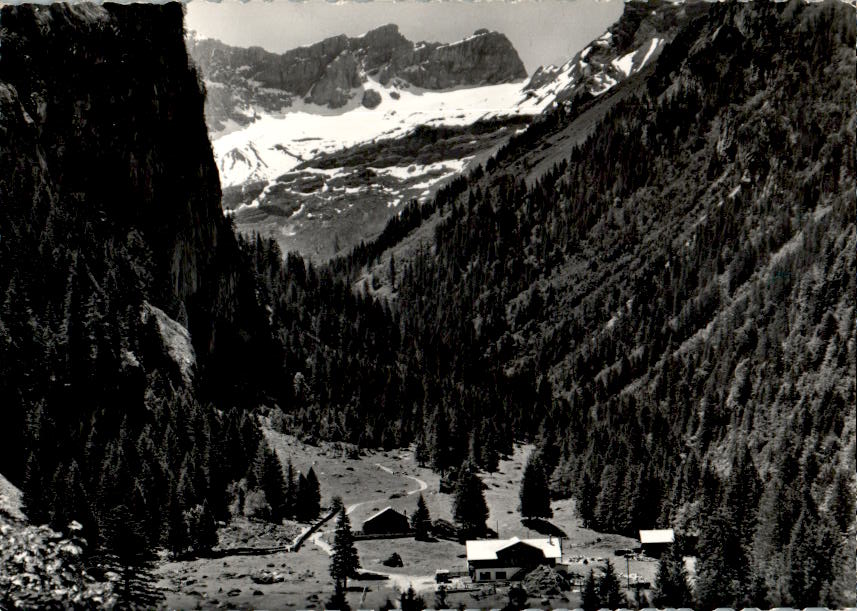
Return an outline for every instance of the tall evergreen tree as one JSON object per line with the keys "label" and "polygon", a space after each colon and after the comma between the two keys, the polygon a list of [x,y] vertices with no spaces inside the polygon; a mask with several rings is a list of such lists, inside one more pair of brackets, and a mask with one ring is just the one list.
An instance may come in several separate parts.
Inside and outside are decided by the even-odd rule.
{"label": "tall evergreen tree", "polygon": [[295,518],[298,508],[299,486],[296,472],[291,459],[288,459],[285,478],[284,505],[284,517],[291,518]]}
{"label": "tall evergreen tree", "polygon": [[611,609],[617,609],[627,604],[626,596],[622,591],[615,568],[610,560],[606,560],[603,575],[599,578],[598,585],[598,594],[601,605]]}
{"label": "tall evergreen tree", "polygon": [[198,504],[185,513],[184,522],[187,526],[190,544],[194,551],[206,553],[211,551],[213,547],[217,545],[218,541],[217,525],[212,514],[209,509],[207,502],[203,502],[202,504]]}
{"label": "tall evergreen tree", "polygon": [[830,513],[839,531],[843,533],[848,531],[855,518],[855,498],[851,488],[850,482],[853,478],[853,474],[848,475],[843,471],[838,472],[834,483],[830,508]]}
{"label": "tall evergreen tree", "polygon": [[253,470],[256,476],[258,488],[263,491],[271,512],[270,520],[279,524],[287,515],[287,487],[281,464],[275,453],[268,448],[267,444],[263,439],[259,444],[259,448]]}
{"label": "tall evergreen tree", "polygon": [[486,533],[486,523],[489,513],[484,494],[482,481],[469,464],[462,469],[457,482],[453,504],[453,516],[459,527],[459,534],[460,538],[479,537]]}
{"label": "tall evergreen tree", "polygon": [[320,489],[320,485],[314,470],[311,466],[302,480],[303,484],[299,486],[300,490],[299,499],[299,512],[302,520],[311,521],[319,517],[321,500]]}
{"label": "tall evergreen tree", "polygon": [[525,519],[544,518],[549,518],[553,515],[551,507],[550,491],[543,461],[535,453],[530,455],[524,471],[519,495],[521,516]]}
{"label": "tall evergreen tree", "polygon": [[705,521],[701,530],[699,542],[699,557],[697,563],[696,595],[699,607],[736,607],[747,585],[746,581],[750,576],[748,564],[738,528],[733,521],[730,513],[721,508]]}
{"label": "tall evergreen tree", "polygon": [[360,567],[359,557],[355,546],[349,518],[344,510],[340,511],[336,526],[333,547],[333,553],[330,566],[330,573],[335,583],[343,588],[347,588],[347,579],[353,576]]}
{"label": "tall evergreen tree", "polygon": [[422,494],[420,494],[418,500],[416,509],[411,518],[411,526],[414,531],[414,536],[416,540],[424,540],[428,539],[431,528],[431,519],[429,511]]}
{"label": "tall evergreen tree", "polygon": [[600,608],[601,604],[598,589],[598,584],[593,569],[590,570],[581,593],[581,607],[586,611],[595,611]]}
{"label": "tall evergreen tree", "polygon": [[659,562],[657,573],[655,578],[652,602],[659,607],[693,607],[693,594],[689,583],[688,576],[681,554],[677,546],[673,545],[671,550],[663,555]]}
{"label": "tall evergreen tree", "polygon": [[118,574],[119,578],[115,585],[116,609],[133,609],[153,607],[161,601],[163,596],[156,586],[156,580],[153,574],[155,559],[144,532],[144,524],[132,513],[127,505],[122,504],[114,508],[106,518],[102,526],[104,534],[100,555],[101,566]]}

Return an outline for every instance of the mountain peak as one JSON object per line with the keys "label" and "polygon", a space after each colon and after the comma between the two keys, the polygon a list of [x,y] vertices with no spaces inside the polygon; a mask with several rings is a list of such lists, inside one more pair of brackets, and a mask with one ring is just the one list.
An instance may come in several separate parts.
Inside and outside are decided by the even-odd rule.
{"label": "mountain peak", "polygon": [[679,2],[672,0],[651,0],[645,3],[627,2],[620,18],[599,37],[593,41],[562,66],[543,66],[536,70],[525,87],[532,97],[539,99],[551,97],[560,102],[574,98],[578,94],[600,95],[654,62],[668,42],[672,40],[682,26],[708,9],[708,2]]}
{"label": "mountain peak", "polygon": [[[391,23],[373,29],[358,37],[332,36],[312,45],[296,48],[281,54],[272,53],[257,47],[245,48],[233,47],[212,39],[204,39],[192,34],[186,40],[190,53],[209,83],[206,114],[215,131],[220,131],[232,121],[239,126],[252,122],[255,108],[278,111],[293,104],[295,98],[331,108],[341,108],[353,99],[359,99],[361,85],[373,79],[385,84],[395,79],[403,84],[432,90],[506,83],[524,79],[527,75],[524,66],[512,44],[505,35],[482,28],[469,37],[453,43],[425,42],[414,43],[401,34],[398,25]],[[245,91],[237,105],[233,95],[237,85]]]}

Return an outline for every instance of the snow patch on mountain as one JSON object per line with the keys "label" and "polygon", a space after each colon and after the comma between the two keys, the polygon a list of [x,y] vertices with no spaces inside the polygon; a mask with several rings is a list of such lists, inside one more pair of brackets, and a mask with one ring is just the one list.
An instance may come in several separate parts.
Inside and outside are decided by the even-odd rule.
{"label": "snow patch on mountain", "polygon": [[548,95],[537,100],[523,91],[523,82],[439,91],[410,88],[388,87],[370,79],[365,88],[376,91],[381,97],[382,103],[371,110],[355,102],[338,111],[298,101],[288,112],[276,114],[259,112],[255,122],[242,129],[222,136],[214,141],[214,148],[223,187],[239,185],[252,180],[271,180],[298,167],[301,163],[321,155],[383,138],[397,138],[405,135],[420,125],[467,126],[479,120],[520,114],[535,115],[544,110],[552,101]]}

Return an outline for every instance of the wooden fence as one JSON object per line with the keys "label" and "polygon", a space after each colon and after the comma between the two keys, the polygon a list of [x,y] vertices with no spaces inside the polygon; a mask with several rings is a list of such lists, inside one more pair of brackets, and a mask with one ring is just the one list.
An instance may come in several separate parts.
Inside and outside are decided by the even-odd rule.
{"label": "wooden fence", "polygon": [[321,528],[326,523],[336,515],[340,511],[337,509],[332,510],[325,516],[306,531],[297,537],[288,550],[292,552],[297,552],[306,540]]}

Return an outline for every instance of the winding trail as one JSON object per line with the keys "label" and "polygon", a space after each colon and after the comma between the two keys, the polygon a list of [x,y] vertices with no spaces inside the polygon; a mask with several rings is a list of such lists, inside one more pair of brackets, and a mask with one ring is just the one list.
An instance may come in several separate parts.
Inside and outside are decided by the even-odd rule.
{"label": "winding trail", "polygon": [[408,475],[404,475],[405,478],[411,479],[415,481],[420,487],[414,490],[407,492],[407,495],[412,495],[423,491],[427,489],[429,485],[425,481],[418,478],[414,476]]}
{"label": "winding trail", "polygon": [[[329,555],[333,554],[332,547],[321,538],[326,531],[319,530],[311,535],[309,540]],[[419,493],[428,488],[428,483],[412,475],[400,474],[403,477],[412,480],[419,486],[415,489],[407,492],[407,496]],[[376,499],[372,499],[351,504],[345,507],[345,514],[348,515],[361,506],[370,503],[375,503],[386,500],[386,497]],[[395,582],[402,581],[406,578],[411,581],[418,579],[423,580],[425,576],[404,576],[393,573],[385,573],[381,571],[371,571],[378,573],[388,575]],[[387,473],[393,475],[397,475],[392,469],[379,463],[374,463],[378,468]]]}
{"label": "winding trail", "polygon": [[[424,481],[412,475],[400,474],[402,477],[413,480],[417,483],[419,487],[415,490],[407,492],[407,495],[412,495],[423,491],[428,488],[428,484]],[[395,475],[396,473],[390,468],[386,466],[379,463],[374,463],[378,468],[385,472],[389,474]]]}

